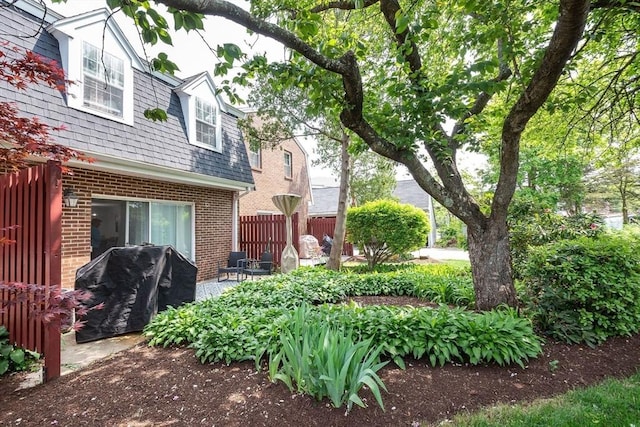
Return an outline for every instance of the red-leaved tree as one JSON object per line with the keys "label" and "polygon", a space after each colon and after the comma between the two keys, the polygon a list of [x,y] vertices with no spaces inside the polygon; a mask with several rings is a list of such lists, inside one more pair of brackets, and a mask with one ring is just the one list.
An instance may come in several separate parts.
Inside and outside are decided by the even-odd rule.
{"label": "red-leaved tree", "polygon": [[[33,156],[63,162],[73,158],[90,162],[90,158],[79,152],[63,145],[54,143],[50,133],[64,130],[64,125],[52,126],[42,122],[38,117],[24,117],[19,115],[18,104],[0,100],[0,173],[14,171],[28,167]],[[79,318],[86,312],[83,302],[91,295],[86,292],[76,291],[63,293],[60,288],[54,288],[46,293],[42,285],[0,281],[0,315],[4,312],[9,305],[26,303],[30,305],[30,312],[40,317],[46,323],[59,319],[63,325],[70,320],[74,309]],[[29,51],[24,51],[6,42],[0,42],[0,80],[20,91],[26,90],[29,85],[43,85],[64,92],[70,81],[66,80],[64,72],[56,62]],[[4,234],[17,226],[14,225],[0,229],[0,246],[16,243]],[[77,329],[81,326],[81,322],[75,322],[73,326]],[[63,172],[70,173],[69,169],[63,168]]]}
{"label": "red-leaved tree", "polygon": [[[52,126],[40,121],[38,117],[21,117],[16,103],[0,101],[0,166],[6,170],[17,170],[27,167],[29,155],[60,161],[67,161],[73,158],[87,161],[91,160],[81,153],[70,148],[53,142],[51,132],[64,130],[64,125]],[[12,47],[6,42],[0,42],[0,80],[6,82],[17,90],[26,90],[30,84],[42,84],[63,92],[70,82],[66,80],[64,72],[55,61],[43,57],[31,51],[23,51],[16,47]]]}

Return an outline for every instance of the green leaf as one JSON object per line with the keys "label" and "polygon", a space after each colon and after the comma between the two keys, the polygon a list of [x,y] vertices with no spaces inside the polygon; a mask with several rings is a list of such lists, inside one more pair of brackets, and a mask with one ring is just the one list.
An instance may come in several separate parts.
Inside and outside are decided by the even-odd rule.
{"label": "green leaf", "polygon": [[174,20],[174,28],[176,31],[179,30],[184,27],[184,20],[182,14],[179,12],[177,12],[173,14]]}
{"label": "green leaf", "polygon": [[407,29],[410,21],[409,22],[409,17],[403,13],[399,10],[396,14],[396,34],[400,34],[404,33]]}
{"label": "green leaf", "polygon": [[143,41],[146,43],[153,45],[157,43],[158,36],[156,32],[154,30],[147,28],[141,28],[141,33]]}
{"label": "green leaf", "polygon": [[159,29],[157,30],[158,36],[163,43],[170,45],[172,45],[172,40],[170,35],[166,30],[162,29]]}
{"label": "green leaf", "polygon": [[13,350],[10,355],[10,359],[17,365],[20,366],[24,364],[25,362],[25,353],[23,349],[19,348]]}
{"label": "green leaf", "polygon": [[166,121],[168,120],[168,116],[165,110],[164,110],[160,108],[155,108],[151,109],[146,109],[144,112],[144,117],[153,121]]}

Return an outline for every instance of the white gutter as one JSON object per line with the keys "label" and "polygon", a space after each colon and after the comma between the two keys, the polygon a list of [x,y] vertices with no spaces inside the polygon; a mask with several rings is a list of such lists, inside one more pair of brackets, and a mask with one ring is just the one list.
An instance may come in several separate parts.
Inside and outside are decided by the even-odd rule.
{"label": "white gutter", "polygon": [[231,242],[232,246],[231,250],[235,252],[239,251],[239,244],[238,240],[239,230],[239,199],[238,192],[234,192],[233,195],[232,220],[232,240]]}
{"label": "white gutter", "polygon": [[247,189],[241,193],[235,192],[233,196],[233,213],[232,224],[232,251],[240,251],[238,239],[239,233],[239,205],[240,199],[255,190],[255,188],[251,189]]}
{"label": "white gutter", "polygon": [[65,164],[71,167],[75,167],[85,169],[108,172],[167,182],[204,187],[235,191],[249,191],[254,189],[255,185],[251,183],[210,176],[163,166],[154,165],[137,161],[124,159],[102,154],[98,154],[84,151],[85,156],[95,159],[93,163],[76,160],[71,160]]}

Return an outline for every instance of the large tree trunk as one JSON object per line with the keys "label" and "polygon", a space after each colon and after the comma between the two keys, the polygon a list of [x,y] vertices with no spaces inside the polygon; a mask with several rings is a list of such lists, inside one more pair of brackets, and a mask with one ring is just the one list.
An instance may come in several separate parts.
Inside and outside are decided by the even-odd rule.
{"label": "large tree trunk", "polygon": [[512,274],[509,240],[506,219],[489,219],[483,228],[469,228],[468,237],[469,254],[471,263],[476,300],[476,309],[481,310],[489,310],[501,304],[506,304],[514,307],[518,304]]}
{"label": "large tree trunk", "polygon": [[350,137],[343,131],[341,145],[341,163],[340,186],[337,215],[334,230],[333,242],[329,258],[326,265],[327,268],[333,270],[339,270],[341,266],[341,262],[342,250],[345,239],[346,229],[346,212],[349,202],[349,186],[351,170],[351,157],[348,151]]}

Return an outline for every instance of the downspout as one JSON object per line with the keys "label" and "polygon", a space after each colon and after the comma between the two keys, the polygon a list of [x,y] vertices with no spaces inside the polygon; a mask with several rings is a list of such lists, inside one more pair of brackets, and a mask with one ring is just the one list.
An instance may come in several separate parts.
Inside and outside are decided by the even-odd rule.
{"label": "downspout", "polygon": [[240,198],[250,193],[253,190],[249,187],[242,193],[236,192],[233,193],[232,231],[232,251],[239,251],[239,244],[238,240],[239,236],[239,206]]}

